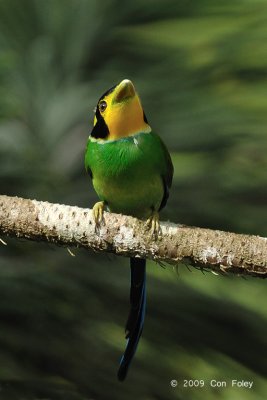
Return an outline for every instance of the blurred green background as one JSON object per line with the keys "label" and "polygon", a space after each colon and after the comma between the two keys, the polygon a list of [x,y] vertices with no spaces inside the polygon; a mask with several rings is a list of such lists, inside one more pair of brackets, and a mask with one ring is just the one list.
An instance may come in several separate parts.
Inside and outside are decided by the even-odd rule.
{"label": "blurred green background", "polygon": [[[267,0],[226,0],[222,2],[211,0],[130,0],[126,2],[119,0],[0,0],[0,193],[87,207],[92,206],[97,199],[83,165],[84,150],[92,125],[94,105],[102,93],[124,78],[132,79],[141,97],[149,122],[165,141],[172,154],[175,170],[173,187],[168,205],[161,216],[174,222],[266,236],[267,206]],[[150,261],[148,268],[148,304],[144,333],[127,379],[122,385],[116,378],[118,363],[125,346],[124,327],[128,312],[129,272],[127,259],[75,250],[76,257],[71,257],[65,248],[4,238],[9,245],[0,247],[0,399],[16,399],[112,399],[116,400],[133,399],[157,400],[164,399],[219,399],[246,400],[265,399],[267,391],[267,319],[265,282],[259,279],[217,276],[180,266],[177,273],[170,267],[162,268]],[[183,379],[205,379],[205,388],[183,388]],[[255,381],[252,389],[231,388],[231,379]],[[229,386],[225,389],[209,387],[210,379],[226,380]],[[178,388],[169,386],[172,379],[178,379]]]}

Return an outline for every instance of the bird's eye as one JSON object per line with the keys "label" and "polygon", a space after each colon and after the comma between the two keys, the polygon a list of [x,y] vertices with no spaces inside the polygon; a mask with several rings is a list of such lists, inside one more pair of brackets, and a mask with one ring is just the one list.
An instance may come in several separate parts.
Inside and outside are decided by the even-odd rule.
{"label": "bird's eye", "polygon": [[103,113],[107,107],[107,105],[106,101],[101,101],[99,104],[99,109],[101,113]]}

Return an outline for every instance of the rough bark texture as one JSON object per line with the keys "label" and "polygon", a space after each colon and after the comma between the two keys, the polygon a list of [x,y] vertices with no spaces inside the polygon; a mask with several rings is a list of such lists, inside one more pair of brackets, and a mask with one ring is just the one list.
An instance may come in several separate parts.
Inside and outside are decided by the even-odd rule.
{"label": "rough bark texture", "polygon": [[52,242],[59,245],[82,247],[99,251],[105,251],[129,257],[133,256],[147,258],[172,264],[183,263],[219,272],[230,272],[238,274],[262,277],[267,277],[267,238],[185,226],[165,222],[161,222],[162,236],[156,240],[152,238],[147,226],[144,222],[128,216],[104,212],[104,222],[97,230],[94,223],[91,210],[76,207],[14,197],[0,196],[0,234],[8,235],[38,241]]}

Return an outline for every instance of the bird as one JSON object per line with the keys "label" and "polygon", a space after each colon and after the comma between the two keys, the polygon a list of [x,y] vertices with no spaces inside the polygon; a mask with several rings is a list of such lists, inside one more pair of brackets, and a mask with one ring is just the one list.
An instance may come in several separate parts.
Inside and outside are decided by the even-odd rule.
{"label": "bird", "polygon": [[[95,223],[98,227],[103,221],[103,210],[128,215],[141,219],[145,219],[152,236],[157,240],[161,233],[159,218],[159,213],[165,206],[168,199],[173,177],[173,166],[170,154],[166,146],[158,134],[154,132],[149,124],[142,106],[140,98],[131,80],[125,79],[108,90],[99,98],[95,111],[93,128],[89,136],[85,153],[85,167],[91,178],[94,189],[100,200],[94,205],[92,210]],[[131,257],[130,262],[131,281],[130,294],[130,312],[126,323],[125,332],[127,341],[125,351],[121,358],[117,376],[120,381],[124,381],[127,375],[128,369],[136,350],[144,325],[146,302],[146,259]]]}

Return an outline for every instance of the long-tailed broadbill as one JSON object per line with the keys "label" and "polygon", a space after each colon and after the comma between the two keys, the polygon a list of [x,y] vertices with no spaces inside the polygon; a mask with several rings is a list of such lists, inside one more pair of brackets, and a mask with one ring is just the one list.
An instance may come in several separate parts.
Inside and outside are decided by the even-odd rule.
{"label": "long-tailed broadbill", "polygon": [[[103,210],[129,215],[143,219],[147,219],[152,235],[157,235],[160,229],[159,220],[159,213],[166,204],[172,182],[173,172],[173,166],[169,152],[161,139],[151,128],[147,120],[138,95],[132,82],[128,78],[124,80],[107,91],[100,97],[95,110],[94,125],[88,140],[85,157],[85,166],[92,180],[93,186],[100,200],[93,206],[93,214],[96,225],[101,224],[103,219]],[[135,352],[143,329],[145,312],[146,296],[146,259],[130,258],[131,273],[130,310],[126,325],[126,333],[127,345],[118,370],[118,380],[124,380]]]}

